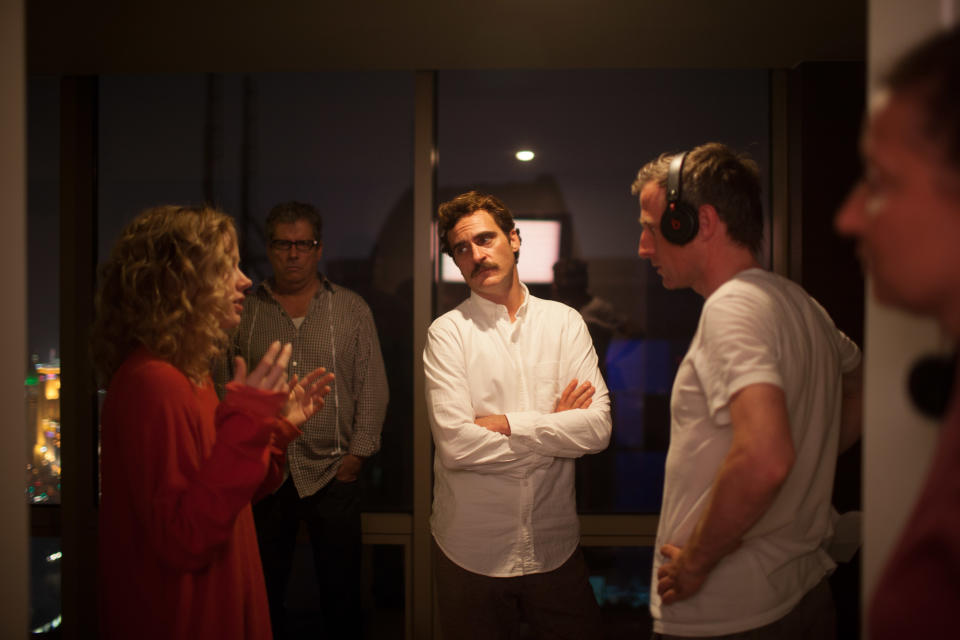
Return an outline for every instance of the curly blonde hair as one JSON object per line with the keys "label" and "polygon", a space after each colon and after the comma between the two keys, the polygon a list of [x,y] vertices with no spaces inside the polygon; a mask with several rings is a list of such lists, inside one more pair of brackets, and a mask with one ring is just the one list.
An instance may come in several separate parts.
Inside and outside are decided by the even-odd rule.
{"label": "curly blonde hair", "polygon": [[197,384],[202,384],[213,362],[222,352],[228,336],[220,324],[230,311],[227,277],[235,265],[232,253],[237,241],[233,220],[224,213],[211,207],[160,206],[144,211],[124,228],[108,260],[99,270],[99,286],[95,302],[96,318],[92,329],[91,350],[100,383],[106,384],[127,357],[138,347],[144,346],[154,355],[171,363]]}

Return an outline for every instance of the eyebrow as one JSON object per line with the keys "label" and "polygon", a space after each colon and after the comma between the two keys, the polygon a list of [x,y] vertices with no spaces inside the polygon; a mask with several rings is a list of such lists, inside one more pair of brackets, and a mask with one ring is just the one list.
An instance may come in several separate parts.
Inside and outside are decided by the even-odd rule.
{"label": "eyebrow", "polygon": [[481,231],[453,245],[455,247],[464,245],[472,243],[480,239],[484,239],[490,237],[494,237],[497,235],[495,231],[489,230],[484,230],[486,231]]}

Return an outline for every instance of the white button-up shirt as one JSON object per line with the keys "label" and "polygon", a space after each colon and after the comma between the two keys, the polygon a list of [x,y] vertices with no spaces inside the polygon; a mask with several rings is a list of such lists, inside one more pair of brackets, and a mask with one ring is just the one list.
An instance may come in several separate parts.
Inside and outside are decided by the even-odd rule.
{"label": "white button-up shirt", "polygon": [[[424,353],[427,405],[435,446],[435,483],[431,528],[438,545],[453,562],[470,571],[488,576],[503,577],[545,572],[559,567],[573,553],[579,541],[579,523],[575,507],[574,458],[606,449],[611,431],[608,391],[597,367],[597,358],[587,329],[579,313],[563,304],[532,297],[524,286],[524,301],[512,323],[505,307],[473,294],[455,309],[435,320],[429,329]],[[560,394],[572,379],[591,382],[596,390],[589,408],[553,413]],[[476,425],[475,417],[506,414],[512,435],[506,436]]]}

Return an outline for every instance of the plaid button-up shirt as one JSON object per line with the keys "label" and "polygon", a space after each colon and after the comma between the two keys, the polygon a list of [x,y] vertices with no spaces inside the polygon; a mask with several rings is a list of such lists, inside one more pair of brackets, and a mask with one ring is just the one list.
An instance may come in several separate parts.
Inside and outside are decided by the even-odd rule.
{"label": "plaid button-up shirt", "polygon": [[251,368],[258,363],[272,342],[276,340],[294,345],[287,374],[302,377],[321,365],[336,375],[323,408],[302,425],[303,434],[288,446],[287,457],[290,471],[300,497],[309,496],[325,486],[335,476],[345,453],[367,458],[379,450],[381,432],[388,400],[388,386],[377,333],[369,306],[359,295],[320,276],[321,283],[299,328],[271,293],[268,281],[263,282],[245,299],[241,322],[233,334],[224,363],[216,368],[218,386],[233,377],[233,357],[240,354]]}

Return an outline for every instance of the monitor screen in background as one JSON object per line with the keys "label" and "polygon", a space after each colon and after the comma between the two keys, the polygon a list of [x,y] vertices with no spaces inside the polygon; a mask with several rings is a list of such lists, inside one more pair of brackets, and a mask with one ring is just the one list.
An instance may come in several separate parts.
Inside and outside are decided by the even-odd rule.
{"label": "monitor screen in background", "polygon": [[[561,232],[562,226],[561,220],[549,220],[516,218],[515,223],[520,233],[521,239],[520,261],[518,267],[521,281],[532,284],[550,284],[553,280],[552,266],[560,257]],[[440,271],[440,281],[445,282],[463,282],[462,275],[450,256],[441,252]]]}

